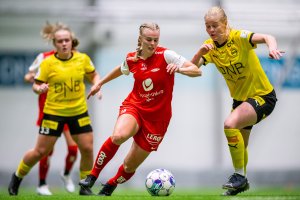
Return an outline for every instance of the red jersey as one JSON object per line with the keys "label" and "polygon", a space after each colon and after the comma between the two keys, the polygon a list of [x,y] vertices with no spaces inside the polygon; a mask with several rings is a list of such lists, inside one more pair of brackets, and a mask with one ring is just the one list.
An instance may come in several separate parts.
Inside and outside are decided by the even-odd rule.
{"label": "red jersey", "polygon": [[133,61],[132,57],[134,57],[136,52],[132,52],[127,55],[126,60],[121,66],[121,70],[123,74],[128,75],[131,71],[135,80],[133,89],[121,105],[119,115],[126,114],[130,114],[135,117],[140,128],[138,132],[133,136],[134,140],[140,147],[146,151],[156,151],[163,139],[167,130],[172,114],[171,104],[174,84],[174,73],[172,74],[168,73],[166,68],[168,64],[172,63],[177,65],[178,67],[182,67],[185,61],[185,58],[175,53],[175,52],[162,47],[157,47],[153,55],[145,60],[143,59],[138,59],[137,61]]}
{"label": "red jersey", "polygon": [[127,65],[135,80],[133,88],[131,92],[123,102],[123,106],[130,105],[136,108],[139,112],[140,116],[146,120],[153,121],[170,121],[172,114],[172,110],[171,105],[174,82],[174,73],[172,74],[167,73],[167,69],[166,68],[168,64],[165,58],[164,53],[167,49],[162,47],[157,47],[155,53],[150,57],[145,60],[139,58],[136,62],[129,58],[134,57],[136,52],[132,52],[127,55],[125,65]]}
{"label": "red jersey", "polygon": [[[41,53],[38,55],[32,64],[29,68],[30,72],[31,71],[37,72],[43,60],[49,56],[53,55],[55,52],[53,49],[52,51]],[[37,120],[37,125],[40,126],[43,118],[43,112],[45,101],[46,101],[47,93],[43,93],[41,94],[40,94],[38,99],[39,107],[39,116]]]}

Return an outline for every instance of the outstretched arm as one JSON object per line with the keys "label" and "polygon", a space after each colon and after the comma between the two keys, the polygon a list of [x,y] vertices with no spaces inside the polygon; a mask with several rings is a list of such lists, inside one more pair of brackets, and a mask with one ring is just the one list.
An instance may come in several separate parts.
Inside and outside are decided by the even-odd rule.
{"label": "outstretched arm", "polygon": [[[93,85],[99,82],[100,80],[100,76],[98,72],[96,71],[94,71],[94,72],[86,74],[85,76],[92,85],[93,83]],[[102,94],[100,90],[97,94],[98,99],[102,99]]]}
{"label": "outstretched arm", "polygon": [[255,33],[252,37],[251,43],[252,42],[254,44],[258,44],[265,43],[267,44],[269,51],[269,57],[272,59],[279,60],[283,53],[285,53],[286,52],[277,49],[277,42],[274,36],[266,34]]}
{"label": "outstretched arm", "polygon": [[86,74],[86,77],[91,84],[94,84],[100,81],[100,76],[98,72],[96,71],[94,71],[94,72]]}
{"label": "outstretched arm", "polygon": [[100,80],[97,82],[92,86],[90,91],[87,97],[88,100],[91,96],[93,96],[97,93],[98,93],[102,86],[103,85],[108,82],[122,75],[121,68],[120,64],[119,66],[116,67],[109,73]]}
{"label": "outstretched arm", "polygon": [[176,72],[187,76],[194,77],[201,76],[202,74],[201,70],[195,65],[189,61],[184,58],[183,56],[179,55],[175,52],[171,50],[166,50],[164,53],[164,57],[167,64],[168,64],[166,68],[167,69],[167,73],[172,74]]}
{"label": "outstretched arm", "polygon": [[181,67],[177,66],[177,65],[172,63],[167,66],[167,72],[169,72],[171,74],[175,72],[191,77],[197,77],[202,75],[202,73],[201,69],[196,66],[196,65],[191,62],[187,60],[186,60]]}

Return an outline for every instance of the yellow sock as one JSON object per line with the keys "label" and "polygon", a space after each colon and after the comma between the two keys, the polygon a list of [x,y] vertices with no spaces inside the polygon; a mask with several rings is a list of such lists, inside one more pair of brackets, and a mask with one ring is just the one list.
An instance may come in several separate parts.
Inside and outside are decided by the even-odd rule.
{"label": "yellow sock", "polygon": [[244,154],[245,150],[243,138],[241,133],[239,129],[224,129],[225,134],[227,138],[228,144],[232,159],[233,165],[235,169],[235,171],[243,175],[244,175]]}
{"label": "yellow sock", "polygon": [[87,175],[89,175],[91,172],[91,170],[85,171],[80,170],[80,180],[83,179],[85,179]]}
{"label": "yellow sock", "polygon": [[22,178],[28,174],[32,167],[29,166],[25,164],[23,160],[20,161],[22,162],[20,162],[16,172],[16,176],[20,178]]}
{"label": "yellow sock", "polygon": [[249,149],[245,148],[244,155],[244,173],[245,177],[247,173],[247,169],[248,157],[248,150]]}

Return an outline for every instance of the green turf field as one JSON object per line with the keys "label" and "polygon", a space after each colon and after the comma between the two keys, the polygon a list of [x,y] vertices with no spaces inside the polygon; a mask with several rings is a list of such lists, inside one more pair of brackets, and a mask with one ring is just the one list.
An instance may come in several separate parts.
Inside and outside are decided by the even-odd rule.
{"label": "green turf field", "polygon": [[[153,197],[148,194],[146,190],[138,190],[119,188],[114,192],[113,196],[109,197],[93,196],[79,196],[78,193],[70,194],[61,189],[55,188],[50,188],[54,195],[50,196],[40,196],[35,193],[35,188],[31,188],[21,187],[19,191],[19,195],[10,197],[7,192],[6,188],[1,187],[0,192],[0,200],[12,199],[19,200],[17,199],[32,200],[46,199],[49,200],[75,200],[79,199],[90,200],[102,199],[117,200],[140,200],[157,199],[180,200],[245,200],[300,200],[300,188],[290,187],[292,188],[262,188],[252,189],[244,193],[240,194],[236,196],[226,197],[219,195],[224,191],[220,189],[193,189],[181,190],[176,188],[171,196],[165,197]],[[96,194],[97,192],[96,188],[92,189]]]}

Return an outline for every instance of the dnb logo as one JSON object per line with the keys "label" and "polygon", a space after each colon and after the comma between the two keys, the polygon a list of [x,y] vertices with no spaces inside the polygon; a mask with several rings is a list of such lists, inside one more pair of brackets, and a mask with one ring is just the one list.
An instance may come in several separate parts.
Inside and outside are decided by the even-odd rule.
{"label": "dnb logo", "polygon": [[149,78],[145,80],[142,82],[143,87],[145,91],[149,91],[153,89],[153,83],[151,78]]}

